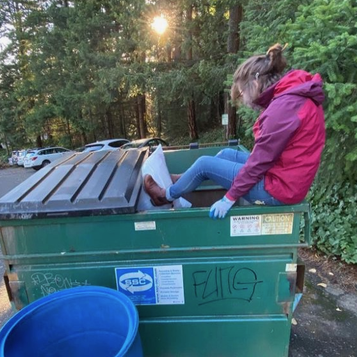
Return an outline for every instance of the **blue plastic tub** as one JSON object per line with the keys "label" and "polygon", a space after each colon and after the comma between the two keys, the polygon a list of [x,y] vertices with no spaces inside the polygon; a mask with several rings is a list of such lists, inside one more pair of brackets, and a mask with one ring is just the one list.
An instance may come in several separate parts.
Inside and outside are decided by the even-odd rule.
{"label": "blue plastic tub", "polygon": [[22,309],[7,322],[0,332],[0,357],[7,357],[88,357],[143,357],[138,327],[139,323],[138,314],[135,305],[124,294],[112,289],[101,287],[85,286],[64,290],[40,299]]}

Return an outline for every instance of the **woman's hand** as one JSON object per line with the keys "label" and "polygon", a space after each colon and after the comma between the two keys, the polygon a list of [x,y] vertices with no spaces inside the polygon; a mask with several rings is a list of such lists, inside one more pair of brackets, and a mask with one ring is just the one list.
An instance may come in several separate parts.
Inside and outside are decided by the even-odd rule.
{"label": "woman's hand", "polygon": [[212,205],[210,209],[209,216],[211,218],[216,219],[218,218],[223,219],[226,215],[235,202],[229,199],[225,196],[223,196],[223,198]]}

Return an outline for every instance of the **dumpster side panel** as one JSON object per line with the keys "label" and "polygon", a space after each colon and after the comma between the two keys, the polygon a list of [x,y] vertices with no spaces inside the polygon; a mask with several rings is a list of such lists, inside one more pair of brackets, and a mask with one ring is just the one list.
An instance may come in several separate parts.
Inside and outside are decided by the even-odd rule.
{"label": "dumpster side panel", "polygon": [[290,335],[290,320],[282,318],[249,318],[242,319],[238,318],[224,319],[214,321],[207,319],[174,320],[169,323],[165,322],[148,322],[145,320],[141,322],[139,330],[142,340],[143,349],[145,357],[154,357],[158,356],[167,357],[190,357],[195,356],[199,357],[203,356],[208,357],[226,356],[263,357],[280,357],[288,355],[288,343]]}
{"label": "dumpster side panel", "polygon": [[[180,248],[183,254],[197,247],[209,247],[218,249],[231,246],[249,247],[283,247],[297,245],[299,241],[299,228],[301,217],[295,206],[273,207],[266,207],[262,216],[261,208],[251,207],[231,209],[231,216],[222,221],[214,221],[208,217],[208,210],[198,208],[175,211],[162,211],[158,213],[144,213],[129,215],[98,217],[91,217],[21,221],[15,221],[1,228],[2,234],[2,245],[7,258],[18,256],[22,259],[33,257],[41,259],[48,255],[62,260],[71,259],[89,252],[98,253],[115,252],[136,254],[149,249],[153,252],[177,252]],[[250,231],[250,225],[257,221],[258,226],[258,232]],[[250,223],[235,223],[235,219],[242,220],[248,219]],[[243,228],[243,232],[232,232],[235,226]],[[97,259],[97,255],[90,255],[84,259]],[[287,220],[282,223],[270,222],[277,219]]]}
{"label": "dumpster side panel", "polygon": [[[175,259],[164,259],[104,262],[92,263],[87,266],[80,264],[64,266],[60,264],[50,266],[42,265],[24,266],[11,276],[22,280],[26,286],[28,300],[33,301],[57,291],[81,285],[99,285],[117,289],[120,281],[115,271],[120,270],[144,271],[153,267],[159,268],[182,267],[182,292],[177,292],[181,286],[176,283],[169,287],[174,280],[166,276],[166,288],[158,287],[159,296],[165,299],[171,293],[172,304],[153,303],[146,305],[137,305],[140,318],[140,332],[145,356],[188,356],[192,357],[209,356],[235,356],[241,352],[246,357],[262,356],[266,357],[287,356],[289,342],[292,307],[295,289],[295,282],[288,279],[286,269],[292,265],[294,254],[287,250],[285,252],[269,249],[269,253],[255,255],[253,251],[236,251],[234,259],[230,257],[205,258],[205,252],[196,251],[190,257]],[[145,291],[144,295],[152,295],[150,291]],[[131,296],[134,292],[127,292],[127,296]],[[179,301],[181,294],[184,299]],[[29,302],[25,299],[24,306]]]}
{"label": "dumpster side panel", "polygon": [[[196,252],[196,254],[183,260],[171,260],[159,259],[153,260],[100,262],[87,265],[82,264],[68,265],[55,264],[50,267],[43,265],[21,266],[12,269],[12,273],[7,275],[11,283],[21,281],[25,284],[28,298],[32,302],[39,298],[64,289],[84,285],[101,285],[120,290],[135,302],[138,306],[141,317],[150,318],[162,318],[169,316],[202,316],[215,314],[224,315],[237,314],[241,315],[290,314],[289,308],[294,298],[296,278],[296,271],[286,274],[286,267],[291,265],[293,256],[287,252],[273,255],[265,255],[263,260],[260,256],[246,256],[241,252],[236,252],[235,259],[227,257],[217,257],[209,260],[203,257],[204,252]],[[180,281],[176,279],[173,273],[166,273],[167,284],[164,289],[157,283],[153,282],[151,287],[141,293],[137,291],[133,292],[126,284],[128,271],[133,272],[144,271],[148,269],[168,270],[174,267],[180,267],[182,274],[178,274]],[[160,278],[157,273],[151,276],[151,280]],[[173,298],[165,300],[165,294],[171,294]],[[145,301],[145,297],[155,295],[151,300]],[[130,286],[135,286],[134,279]]]}

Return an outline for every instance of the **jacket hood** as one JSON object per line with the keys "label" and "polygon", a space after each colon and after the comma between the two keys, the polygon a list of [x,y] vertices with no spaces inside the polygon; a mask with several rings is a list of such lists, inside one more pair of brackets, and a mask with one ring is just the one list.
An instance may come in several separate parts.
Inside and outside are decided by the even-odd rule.
{"label": "jacket hood", "polygon": [[310,98],[318,105],[322,104],[325,97],[322,88],[323,82],[321,76],[318,74],[313,75],[303,70],[291,70],[277,82],[265,90],[254,102],[256,104],[264,108],[266,108],[272,100],[287,94],[297,95]]}

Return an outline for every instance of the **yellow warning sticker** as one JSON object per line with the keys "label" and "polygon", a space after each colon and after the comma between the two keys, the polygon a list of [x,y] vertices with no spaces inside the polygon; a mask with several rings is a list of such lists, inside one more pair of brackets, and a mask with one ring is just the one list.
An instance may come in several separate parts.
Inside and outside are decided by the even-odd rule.
{"label": "yellow warning sticker", "polygon": [[230,216],[230,235],[233,236],[267,235],[292,234],[294,215],[293,213],[285,213],[281,214],[254,215],[234,216]]}
{"label": "yellow warning sticker", "polygon": [[272,214],[262,215],[262,235],[287,234],[292,234],[294,215],[293,213],[284,213],[282,214]]}

